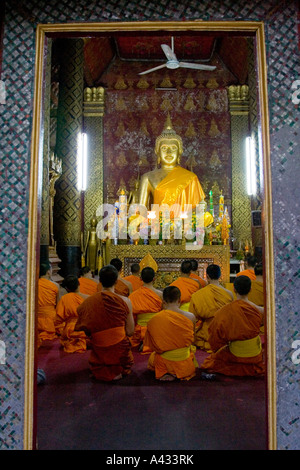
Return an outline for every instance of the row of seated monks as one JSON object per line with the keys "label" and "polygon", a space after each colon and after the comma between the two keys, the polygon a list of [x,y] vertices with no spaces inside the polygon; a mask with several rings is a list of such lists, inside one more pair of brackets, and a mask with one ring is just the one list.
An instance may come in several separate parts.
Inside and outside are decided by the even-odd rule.
{"label": "row of seated monks", "polygon": [[[42,347],[43,341],[59,338],[65,353],[80,353],[90,349],[89,363],[92,376],[97,380],[107,381],[118,380],[130,373],[134,362],[133,351],[149,355],[147,367],[155,373],[156,379],[168,381],[175,380],[188,380],[196,376],[197,369],[201,369],[201,375],[218,374],[233,376],[257,376],[265,373],[262,340],[264,307],[262,273],[249,259],[248,269],[238,274],[233,284],[221,284],[221,268],[214,263],[207,267],[205,281],[197,275],[198,264],[196,260],[184,260],[178,278],[162,291],[154,288],[156,271],[149,265],[140,270],[140,264],[131,265],[131,276],[121,277],[122,263],[120,259],[112,259],[109,264],[99,271],[99,281],[93,277],[88,267],[84,268],[80,277],[70,275],[65,278],[60,286],[52,281],[50,265],[42,265],[40,269],[38,305],[38,346]],[[196,357],[197,348],[206,352],[206,357],[199,366]]]}

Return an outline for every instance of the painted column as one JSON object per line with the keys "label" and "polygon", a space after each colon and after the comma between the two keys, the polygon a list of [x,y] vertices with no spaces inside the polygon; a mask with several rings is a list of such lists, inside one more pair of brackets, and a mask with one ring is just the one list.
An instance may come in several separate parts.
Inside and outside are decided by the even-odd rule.
{"label": "painted column", "polygon": [[104,105],[104,87],[94,87],[92,88],[85,88],[84,93],[83,113],[84,119],[84,130],[87,134],[88,148],[88,163],[87,186],[84,196],[84,227],[85,233],[90,227],[90,221],[94,216],[99,205],[103,203],[103,127]]}
{"label": "painted column", "polygon": [[83,39],[68,39],[61,41],[59,92],[59,100],[57,114],[57,128],[56,155],[62,162],[62,173],[56,184],[56,192],[54,202],[54,236],[56,243],[58,256],[61,260],[59,274],[63,276],[70,274],[77,274],[80,268],[81,254],[81,244],[80,240],[81,230],[81,195],[77,188],[77,134],[82,131],[82,111],[84,82],[83,69]]}
{"label": "painted column", "polygon": [[85,261],[89,266],[93,272],[97,271],[99,256],[101,259],[101,242],[98,240],[96,248],[94,245],[96,241],[92,235],[95,231],[96,212],[98,207],[103,203],[103,130],[104,100],[105,96],[103,87],[93,87],[91,88],[85,88],[84,93],[83,113],[84,117],[84,130],[87,136],[88,156],[87,169],[87,188],[84,193],[83,202],[84,207],[82,216],[83,216],[82,236],[84,257]]}
{"label": "painted column", "polygon": [[235,238],[233,245],[233,249],[238,249],[240,241],[242,246],[252,239],[251,226],[251,198],[247,193],[246,157],[245,148],[245,144],[246,138],[249,134],[249,104],[248,85],[238,86],[233,85],[228,88],[229,108],[231,116],[231,132],[232,154],[232,227]]}

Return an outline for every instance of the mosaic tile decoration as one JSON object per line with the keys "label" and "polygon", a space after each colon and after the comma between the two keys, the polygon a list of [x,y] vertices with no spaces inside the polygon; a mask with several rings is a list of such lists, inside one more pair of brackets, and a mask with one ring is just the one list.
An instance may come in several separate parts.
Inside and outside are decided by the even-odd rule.
{"label": "mosaic tile decoration", "polygon": [[35,24],[40,23],[56,23],[80,21],[100,21],[193,20],[247,20],[264,21],[266,26],[271,141],[271,164],[273,188],[274,254],[275,262],[277,345],[277,386],[278,396],[277,449],[299,450],[300,441],[299,434],[299,365],[292,362],[292,342],[300,339],[299,326],[299,230],[297,226],[299,219],[299,146],[297,105],[292,100],[292,84],[297,78],[299,57],[297,31],[297,2],[292,0],[242,1],[225,0],[221,2],[205,0],[167,1],[126,0],[88,1],[84,0],[40,1],[29,0],[25,2],[7,2],[3,46],[3,59],[1,79],[5,81],[7,92],[6,105],[0,104],[0,125],[1,159],[0,163],[1,221],[0,340],[5,340],[7,361],[5,365],[0,364],[0,401],[1,407],[0,450],[20,450],[23,445],[23,420],[25,307],[26,293],[26,244],[28,217],[28,186],[33,90],[35,41]]}

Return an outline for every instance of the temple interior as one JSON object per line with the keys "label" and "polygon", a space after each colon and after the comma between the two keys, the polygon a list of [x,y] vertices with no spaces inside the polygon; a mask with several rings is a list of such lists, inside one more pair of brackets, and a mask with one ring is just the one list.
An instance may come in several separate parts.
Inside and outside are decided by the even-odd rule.
{"label": "temple interior", "polygon": [[[141,35],[129,33],[79,38],[53,38],[49,40],[45,82],[44,154],[41,229],[41,261],[50,258],[62,277],[81,268],[82,262],[90,264],[94,273],[113,256],[121,258],[124,265],[124,274],[129,275],[131,263],[139,261],[149,252],[160,262],[160,270],[168,273],[167,279],[175,276],[182,258],[198,256],[200,274],[205,277],[205,267],[213,260],[222,265],[223,282],[231,282],[249,254],[255,255],[262,263],[262,208],[263,198],[262,175],[259,135],[259,115],[254,38],[237,33],[165,32],[145,32]],[[149,232],[148,240],[114,237],[97,238],[96,231],[100,217],[95,215],[103,203],[119,206],[121,194],[126,195],[127,202],[136,201],[142,175],[156,167],[155,140],[163,130],[168,116],[177,135],[181,137],[183,144],[180,165],[196,174],[205,194],[205,211],[213,216],[205,227],[201,250],[195,238],[183,236],[179,241],[171,235],[153,240]],[[77,159],[78,133],[85,134],[87,139],[87,169],[84,189],[78,189]],[[174,69],[162,66],[167,60],[160,44],[172,45],[178,61],[214,66],[215,70],[199,70],[181,67]],[[247,155],[246,140],[251,139],[253,152]],[[157,281],[162,288],[166,284],[160,277]],[[154,68],[152,72],[139,74]]]}
{"label": "temple interior", "polygon": [[[231,286],[238,272],[246,268],[248,256],[254,256],[259,264],[263,263],[262,211],[263,207],[263,184],[259,136],[259,103],[254,38],[245,34],[143,32],[142,34],[120,33],[90,37],[53,37],[48,41],[44,91],[43,183],[40,237],[40,263],[50,260],[53,270],[52,279],[59,283],[69,274],[79,275],[81,268],[88,265],[97,281],[100,269],[116,257],[122,261],[122,276],[129,276],[132,264],[142,263],[156,266],[155,287],[162,290],[178,277],[182,260],[197,259],[198,265],[197,274],[205,281],[208,264],[219,264],[222,273],[221,281],[224,286]],[[110,448],[105,436],[107,427],[95,428],[94,434],[101,437],[101,444],[91,442],[91,432],[74,437],[73,442],[66,442],[53,423],[54,435],[48,435],[49,423],[57,422],[57,408],[63,407],[59,413],[64,423],[59,428],[64,429],[74,422],[62,404],[69,399],[78,404],[86,394],[93,394],[94,387],[86,377],[85,364],[87,353],[72,360],[60,352],[57,343],[44,342],[38,352],[38,366],[46,372],[48,386],[38,392],[38,440],[40,448]],[[135,205],[141,203],[143,177],[158,170],[161,157],[156,152],[156,140],[169,132],[168,137],[182,144],[179,166],[186,170],[182,177],[184,185],[189,175],[195,175],[205,196],[196,201],[194,186],[185,202],[193,202],[188,226],[182,211],[176,223],[169,212],[165,220],[155,212],[154,218],[158,218],[157,233],[153,232],[153,212],[149,203],[142,223],[135,225],[134,237],[129,230],[121,237],[121,211],[125,210],[126,223],[138,216]],[[253,421],[265,428],[265,411],[264,381],[243,381],[226,380],[214,386],[225,407],[230,408],[240,401],[247,404],[247,411],[242,410],[251,426],[231,435],[228,430],[228,442],[223,443],[223,448],[265,448],[265,432],[252,433]],[[136,401],[137,385],[144,391],[148,407],[152,407],[153,397],[148,386],[152,379],[147,376],[147,357],[135,352],[135,369],[127,385]],[[150,435],[136,444],[136,431],[132,428],[127,436],[129,448],[147,448],[158,444],[151,431],[160,415],[153,410],[154,423],[148,422]],[[167,58],[160,44],[167,44],[180,62],[209,66],[214,70],[204,70],[186,67],[167,68]],[[182,446],[201,446],[220,448],[217,432],[214,437],[199,437],[182,441]],[[122,402],[125,388],[119,387],[114,408],[105,418],[110,427],[122,413],[116,402]],[[140,414],[130,407],[137,428],[145,426]],[[180,384],[172,389],[179,401],[175,409],[180,409],[182,389]],[[223,397],[224,387],[230,387],[232,403]],[[227,412],[223,410],[218,416],[231,427]],[[174,438],[168,438],[163,445],[175,449]],[[203,384],[207,404],[211,384]],[[86,419],[79,405],[77,420]],[[73,383],[71,398],[67,387],[71,376]],[[158,387],[155,393],[160,400],[164,391]],[[215,402],[210,404],[210,416],[214,415]],[[197,351],[200,363],[207,355]],[[193,430],[193,415],[193,403],[189,422]],[[102,404],[97,400],[89,406],[100,406],[102,414]],[[251,142],[252,154],[246,144],[248,138]],[[194,209],[201,205],[200,218]],[[184,428],[187,422],[184,417],[181,424]],[[105,204],[113,210],[102,209]],[[179,425],[174,415],[174,426]],[[209,425],[206,417],[203,424]]]}

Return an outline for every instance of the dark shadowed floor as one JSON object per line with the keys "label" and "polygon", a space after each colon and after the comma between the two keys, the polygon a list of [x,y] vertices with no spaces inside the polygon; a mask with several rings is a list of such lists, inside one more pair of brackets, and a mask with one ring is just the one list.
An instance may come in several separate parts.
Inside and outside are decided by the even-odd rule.
{"label": "dark shadowed floor", "polygon": [[[37,437],[39,450],[195,450],[266,450],[266,425],[265,382],[263,378],[237,378],[221,377],[214,381],[202,380],[200,373],[193,379],[187,382],[158,382],[151,371],[147,370],[147,362],[148,356],[135,353],[135,362],[131,375],[115,383],[102,383],[92,381],[89,376],[88,363],[89,352],[82,354],[66,354],[61,350],[58,341],[44,343],[38,354],[38,366],[46,372],[46,384],[38,386],[37,405]],[[205,355],[197,351],[197,357],[199,364],[204,360]]]}

